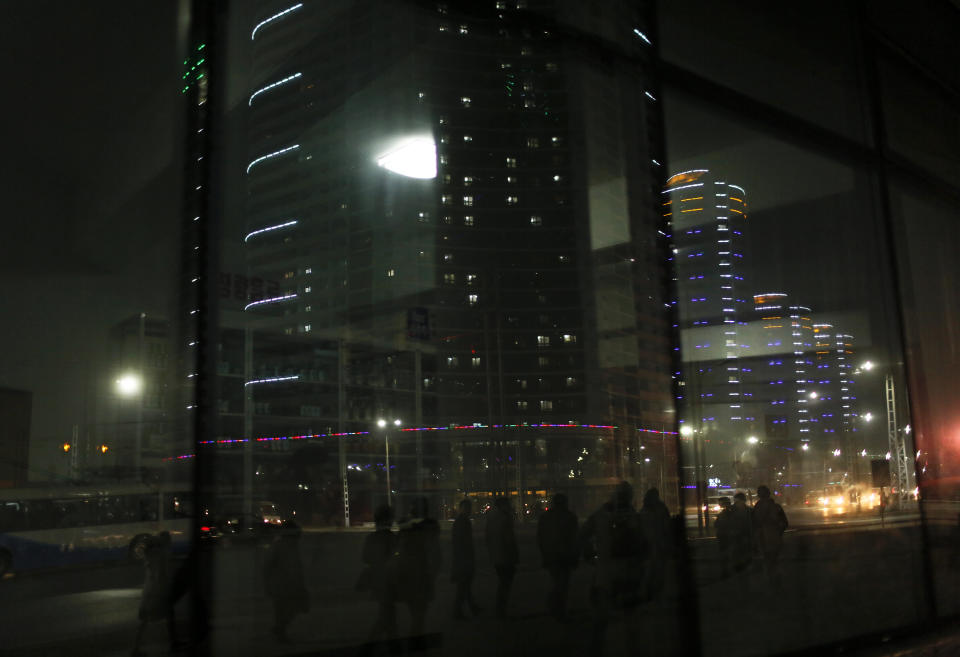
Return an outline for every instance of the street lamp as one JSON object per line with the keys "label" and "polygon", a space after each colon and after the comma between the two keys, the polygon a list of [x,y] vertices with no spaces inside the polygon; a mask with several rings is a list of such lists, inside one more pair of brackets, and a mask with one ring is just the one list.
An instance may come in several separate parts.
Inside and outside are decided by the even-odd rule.
{"label": "street lamp", "polygon": [[[387,502],[388,506],[392,506],[392,492],[390,470],[389,432],[387,431],[388,423],[386,419],[381,418],[377,420],[377,427],[384,429],[385,451],[386,480],[387,494]],[[392,422],[393,426],[399,428],[402,423],[400,419],[394,419]]]}
{"label": "street lamp", "polygon": [[128,372],[124,374],[116,380],[116,391],[121,397],[128,398],[136,398],[137,402],[137,413],[135,431],[135,442],[134,463],[137,480],[141,478],[141,463],[143,400],[143,380],[141,376],[135,373]]}

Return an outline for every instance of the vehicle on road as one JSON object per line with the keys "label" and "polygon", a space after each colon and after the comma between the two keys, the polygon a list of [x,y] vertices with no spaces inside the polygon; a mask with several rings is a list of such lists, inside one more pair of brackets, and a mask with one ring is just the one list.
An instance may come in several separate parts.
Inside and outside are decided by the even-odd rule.
{"label": "vehicle on road", "polygon": [[187,548],[191,525],[192,507],[188,484],[158,486],[142,485],[43,487],[0,490],[0,574],[91,563],[142,558],[151,536],[163,531],[170,531],[175,551]]}

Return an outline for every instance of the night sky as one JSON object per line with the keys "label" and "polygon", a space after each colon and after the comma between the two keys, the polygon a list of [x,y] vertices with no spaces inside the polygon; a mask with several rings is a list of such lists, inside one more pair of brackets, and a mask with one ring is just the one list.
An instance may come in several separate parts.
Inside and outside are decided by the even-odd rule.
{"label": "night sky", "polygon": [[173,298],[173,272],[180,193],[176,163],[181,136],[177,126],[180,119],[177,2],[148,0],[100,0],[91,3],[33,0],[6,6],[0,41],[7,67],[2,142],[5,147],[2,172],[6,235],[0,242],[0,266],[6,311],[0,331],[0,385],[34,392],[31,463],[40,467],[47,447],[58,444],[82,414],[83,392],[112,379],[107,331],[120,320],[142,310],[152,315],[168,315]]}

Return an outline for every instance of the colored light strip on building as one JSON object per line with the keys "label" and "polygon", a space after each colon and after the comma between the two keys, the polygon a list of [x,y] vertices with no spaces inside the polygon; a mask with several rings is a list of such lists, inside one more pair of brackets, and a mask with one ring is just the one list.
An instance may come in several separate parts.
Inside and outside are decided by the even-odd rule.
{"label": "colored light strip on building", "polygon": [[277,81],[258,90],[251,95],[248,101],[248,106],[252,106],[252,101],[261,94],[274,88],[296,79],[302,77],[302,73],[299,72]]}
{"label": "colored light strip on building", "polygon": [[672,431],[667,431],[655,430],[651,429],[637,428],[637,432],[650,433],[664,435],[679,435],[678,432]]}
{"label": "colored light strip on building", "polygon": [[300,148],[299,143],[291,146],[259,157],[250,162],[246,169],[246,173],[249,174],[250,170],[256,165],[264,161]]}
{"label": "colored light strip on building", "polygon": [[276,303],[281,302],[295,298],[299,295],[296,294],[282,295],[284,296],[270,298],[252,302],[248,304],[244,307],[244,311],[248,309],[255,306],[271,303]]}
{"label": "colored light strip on building", "polygon": [[263,20],[255,26],[251,34],[251,40],[254,40],[257,33],[262,27],[286,15],[303,7],[303,3],[299,3],[286,9]]}
{"label": "colored light strip on building", "polygon": [[290,221],[276,225],[267,227],[253,231],[247,234],[244,239],[244,242],[248,242],[250,238],[256,235],[292,226],[297,224],[298,220],[292,220]]}
{"label": "colored light strip on building", "polygon": [[683,185],[663,190],[661,193],[665,194],[684,189],[692,188],[697,187],[702,187],[704,183],[693,183],[691,184]]}

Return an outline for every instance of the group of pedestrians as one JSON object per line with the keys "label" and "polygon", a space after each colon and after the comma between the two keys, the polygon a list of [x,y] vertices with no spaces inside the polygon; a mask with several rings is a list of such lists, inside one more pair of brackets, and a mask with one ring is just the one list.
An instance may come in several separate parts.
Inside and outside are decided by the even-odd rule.
{"label": "group of pedestrians", "polygon": [[[537,523],[536,536],[542,566],[549,578],[545,608],[558,621],[566,621],[571,575],[582,561],[592,565],[591,603],[595,614],[594,631],[601,639],[610,618],[620,610],[632,608],[657,596],[663,587],[665,567],[671,547],[671,517],[656,488],[647,491],[639,511],[633,505],[633,488],[625,481],[616,487],[615,494],[581,525],[563,493],[555,495]],[[368,637],[373,641],[392,640],[397,634],[396,608],[404,604],[410,611],[412,637],[423,633],[425,613],[435,596],[437,578],[442,568],[438,524],[428,516],[426,499],[418,499],[408,520],[399,523],[399,532],[392,531],[393,517],[389,507],[382,507],[375,512],[375,531],[366,537],[362,552],[363,568],[355,588],[370,595],[377,603],[377,614]],[[483,544],[497,577],[492,614],[498,618],[506,618],[520,553],[515,532],[515,515],[508,497],[496,498],[482,519]],[[450,577],[455,589],[451,614],[456,621],[478,616],[482,610],[472,589],[478,565],[471,500],[461,501],[452,527]]]}
{"label": "group of pedestrians", "polygon": [[721,509],[715,521],[715,529],[720,551],[723,577],[746,572],[757,557],[760,561],[766,580],[772,588],[780,588],[781,582],[779,559],[783,544],[783,535],[788,526],[786,515],[781,506],[772,499],[768,486],[758,486],[757,491],[757,501],[752,508],[748,506],[745,494],[740,492],[734,495],[733,502],[727,497],[720,498]]}

